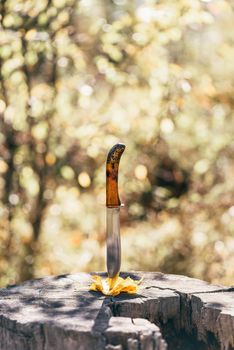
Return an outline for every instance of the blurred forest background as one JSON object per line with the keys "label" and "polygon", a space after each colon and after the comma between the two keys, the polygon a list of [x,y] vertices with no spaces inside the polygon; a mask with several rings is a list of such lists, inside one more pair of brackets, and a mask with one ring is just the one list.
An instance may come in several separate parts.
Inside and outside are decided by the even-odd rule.
{"label": "blurred forest background", "polygon": [[163,272],[184,274],[227,285],[234,283],[234,188],[233,184],[234,166],[234,2],[222,0],[164,0],[160,1],[144,0],[1,0],[0,7],[0,256],[0,286],[44,275],[105,269],[105,164],[107,152],[116,142],[123,142],[127,147],[120,164],[120,196],[125,205],[121,214],[121,229],[123,257],[122,270],[159,270]]}

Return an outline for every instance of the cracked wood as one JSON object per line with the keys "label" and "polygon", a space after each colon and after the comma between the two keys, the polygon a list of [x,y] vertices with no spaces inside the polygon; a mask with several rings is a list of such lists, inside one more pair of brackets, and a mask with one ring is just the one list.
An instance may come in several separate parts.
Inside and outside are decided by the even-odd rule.
{"label": "cracked wood", "polygon": [[[138,294],[130,296],[125,294],[115,297],[106,297],[100,294],[88,290],[91,280],[91,275],[83,273],[45,278],[29,281],[17,286],[12,286],[0,290],[0,350],[25,350],[45,350],[49,349],[64,350],[87,350],[91,349],[104,350],[166,350],[168,341],[168,350],[173,349],[173,341],[180,338],[182,332],[190,339],[197,339],[198,349],[227,350],[234,349],[234,292],[229,288],[211,285],[203,281],[182,276],[144,272],[122,273],[123,278],[129,275],[134,279],[144,278]],[[167,333],[167,325],[171,325],[170,337]],[[176,348],[183,349],[182,345]]]}

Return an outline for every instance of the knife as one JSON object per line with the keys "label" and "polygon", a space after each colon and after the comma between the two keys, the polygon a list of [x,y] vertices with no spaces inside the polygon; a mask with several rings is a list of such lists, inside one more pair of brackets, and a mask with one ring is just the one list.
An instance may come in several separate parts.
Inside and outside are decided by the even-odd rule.
{"label": "knife", "polygon": [[119,274],[121,262],[121,252],[120,229],[120,223],[119,218],[121,203],[118,192],[118,172],[120,159],[125,149],[125,144],[118,143],[111,148],[109,152],[107,157],[106,168],[106,205],[107,209],[106,213],[107,241],[107,270],[109,278],[114,278]]}

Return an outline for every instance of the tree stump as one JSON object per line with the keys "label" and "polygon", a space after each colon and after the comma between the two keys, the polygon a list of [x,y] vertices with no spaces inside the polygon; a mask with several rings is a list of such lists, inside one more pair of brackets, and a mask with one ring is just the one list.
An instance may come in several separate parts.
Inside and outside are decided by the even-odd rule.
{"label": "tree stump", "polygon": [[122,277],[130,276],[134,279],[144,278],[137,295],[122,294],[116,297],[106,297],[97,292],[88,291],[92,275],[83,273],[53,277],[49,277],[28,281],[20,285],[11,286],[0,290],[0,350],[45,350],[49,349],[64,350],[147,350],[183,349],[190,350],[216,349],[227,350],[234,349],[234,288],[226,288],[183,276],[149,272],[136,272],[132,273],[121,273]]}

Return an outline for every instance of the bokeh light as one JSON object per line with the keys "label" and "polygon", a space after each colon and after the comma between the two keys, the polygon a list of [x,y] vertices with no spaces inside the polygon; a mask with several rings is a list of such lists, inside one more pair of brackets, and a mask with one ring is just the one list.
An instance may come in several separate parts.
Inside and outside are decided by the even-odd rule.
{"label": "bokeh light", "polygon": [[232,2],[226,0],[158,1],[144,1],[116,0],[111,2],[99,0],[29,0],[25,1],[5,0],[0,3],[0,249],[0,286],[43,275],[105,269],[105,165],[107,152],[117,142],[126,143],[126,150],[120,164],[119,181],[120,198],[125,205],[121,210],[122,270],[157,270],[170,273],[180,273],[218,283],[233,284],[234,268],[234,238],[233,173],[234,127],[233,118],[234,100],[233,29],[234,11]]}

